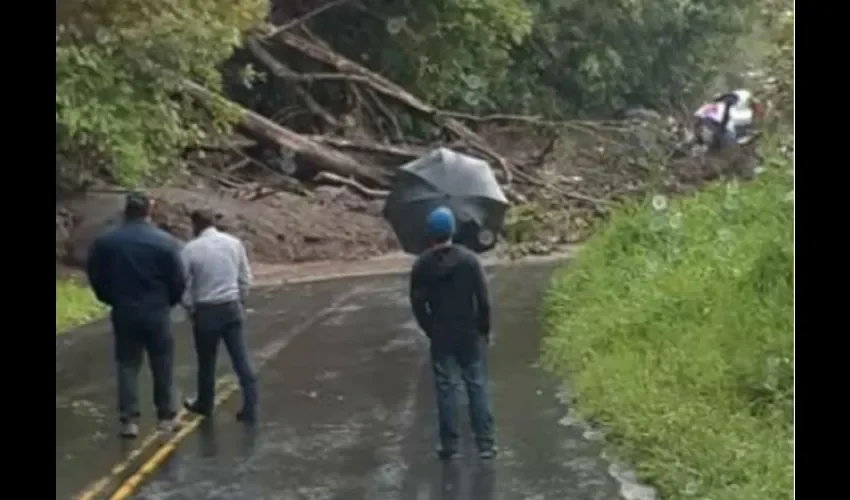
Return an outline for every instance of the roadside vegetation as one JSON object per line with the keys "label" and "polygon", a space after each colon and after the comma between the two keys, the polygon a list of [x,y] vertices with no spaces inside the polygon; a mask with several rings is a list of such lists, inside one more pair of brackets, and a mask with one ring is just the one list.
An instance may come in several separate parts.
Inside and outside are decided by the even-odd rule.
{"label": "roadside vegetation", "polygon": [[636,465],[641,477],[660,489],[661,498],[721,498],[725,500],[790,499],[793,495],[793,185],[789,162],[778,162],[754,184],[721,183],[691,198],[667,202],[660,199],[624,210],[582,248],[577,258],[555,276],[544,308],[550,334],[546,343],[545,362],[565,377],[575,391],[579,411],[607,430],[625,459]]}
{"label": "roadside vegetation", "polygon": [[86,286],[69,279],[56,280],[56,334],[60,335],[76,327],[99,318],[104,314],[105,308],[99,303],[91,290]]}
{"label": "roadside vegetation", "polygon": [[548,329],[544,357],[546,364],[569,381],[579,413],[603,428],[619,456],[635,466],[641,479],[658,488],[663,499],[783,500],[793,498],[794,459],[794,193],[792,136],[787,119],[793,115],[793,15],[777,10],[776,49],[768,61],[776,122],[763,146],[764,172],[753,182],[722,181],[691,197],[669,200],[659,195],[622,209],[582,247],[576,259],[554,276],[543,312]]}

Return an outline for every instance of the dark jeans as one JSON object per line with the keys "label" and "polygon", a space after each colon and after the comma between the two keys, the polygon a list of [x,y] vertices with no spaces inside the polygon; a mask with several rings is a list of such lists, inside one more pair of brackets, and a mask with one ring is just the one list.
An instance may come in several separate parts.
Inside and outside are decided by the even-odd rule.
{"label": "dark jeans", "polygon": [[[699,118],[697,122],[695,130],[699,131],[700,127],[705,127],[713,131],[713,139],[710,144],[705,144],[713,149],[718,150],[728,148],[736,143],[736,136],[730,132],[727,128],[721,126],[721,124],[713,120],[706,118]],[[705,138],[698,133],[697,132],[697,138],[701,143]]]}
{"label": "dark jeans", "polygon": [[431,362],[435,380],[439,421],[439,434],[442,447],[447,450],[456,450],[459,437],[457,419],[457,393],[454,373],[458,368],[468,396],[469,404],[469,415],[478,450],[488,450],[494,447],[494,425],[487,394],[487,378],[484,348],[476,349],[465,349],[436,356],[432,351]]}
{"label": "dark jeans", "polygon": [[119,415],[122,422],[136,421],[140,415],[138,400],[138,376],[146,351],[153,381],[153,397],[157,412],[157,417],[161,420],[173,418],[176,414],[173,397],[173,358],[174,346],[169,315],[169,310],[145,314],[129,314],[113,311],[111,317],[115,341],[115,358],[117,366]]}
{"label": "dark jeans", "polygon": [[244,339],[244,314],[240,302],[235,301],[219,304],[198,304],[193,314],[193,332],[198,362],[197,382],[198,386],[197,407],[203,412],[212,412],[215,396],[215,370],[219,343],[223,341],[230,357],[233,368],[239,381],[243,397],[242,411],[249,417],[256,416],[257,400],[256,375]]}

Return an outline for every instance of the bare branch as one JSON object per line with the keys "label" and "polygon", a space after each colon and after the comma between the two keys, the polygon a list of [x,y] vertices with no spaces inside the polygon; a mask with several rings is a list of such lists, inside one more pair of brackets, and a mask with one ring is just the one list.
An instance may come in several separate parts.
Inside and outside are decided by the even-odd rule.
{"label": "bare branch", "polygon": [[275,28],[265,36],[270,38],[291,29],[299,26],[309,20],[330,9],[342,5],[352,0],[333,0],[315,9],[300,17]]}
{"label": "bare branch", "polygon": [[389,195],[389,191],[383,190],[371,189],[366,187],[352,179],[343,177],[327,172],[320,172],[315,180],[318,182],[325,182],[347,186],[365,197],[372,198],[385,198]]}
{"label": "bare branch", "polygon": [[374,185],[383,186],[388,183],[388,174],[378,167],[364,165],[347,155],[319,144],[287,128],[283,127],[252,111],[246,109],[203,87],[187,79],[183,83],[185,90],[203,102],[212,101],[239,111],[243,117],[240,126],[247,135],[254,135],[267,141],[275,143],[308,159],[322,170],[330,171],[345,176],[352,176]]}
{"label": "bare branch", "polygon": [[511,168],[506,159],[486,143],[482,138],[459,121],[455,119],[441,114],[438,109],[423,102],[398,85],[360,65],[328,49],[299,36],[284,32],[279,34],[278,38],[291,47],[318,61],[323,62],[337,69],[342,76],[334,77],[362,83],[377,92],[401,102],[409,108],[423,115],[437,124],[469,142],[498,164],[502,171],[506,183],[510,184],[512,177]]}

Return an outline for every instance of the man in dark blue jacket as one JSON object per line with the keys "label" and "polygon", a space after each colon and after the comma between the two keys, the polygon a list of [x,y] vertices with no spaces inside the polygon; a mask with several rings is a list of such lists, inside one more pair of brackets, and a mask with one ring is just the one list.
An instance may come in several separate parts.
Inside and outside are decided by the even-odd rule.
{"label": "man in dark blue jacket", "polygon": [[154,399],[160,430],[171,431],[176,429],[173,387],[173,340],[170,321],[170,309],[180,302],[185,289],[185,277],[181,260],[179,243],[169,234],[153,226],[149,219],[153,202],[144,193],[133,193],[127,196],[123,224],[101,234],[93,243],[88,255],[87,270],[89,281],[98,299],[111,308],[111,319],[115,340],[115,357],[118,368],[119,406],[122,437],[133,438],[138,435],[138,375],[146,351],[153,380]]}
{"label": "man in dark blue jacket", "polygon": [[458,451],[457,407],[454,378],[455,365],[459,368],[468,396],[471,422],[480,459],[490,459],[495,456],[493,420],[487,397],[487,379],[485,367],[485,351],[490,332],[490,306],[483,268],[473,252],[459,245],[451,245],[455,222],[453,214],[449,208],[441,207],[434,210],[427,219],[427,229],[433,246],[416,260],[411,273],[410,300],[417,323],[430,340],[431,363],[435,379],[438,403],[440,446],[437,453],[442,459],[454,458]]}

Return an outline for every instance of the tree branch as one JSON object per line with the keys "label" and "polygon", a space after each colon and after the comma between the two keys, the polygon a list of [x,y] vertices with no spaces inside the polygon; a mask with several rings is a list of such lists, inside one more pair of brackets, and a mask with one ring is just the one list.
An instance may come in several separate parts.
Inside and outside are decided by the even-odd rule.
{"label": "tree branch", "polygon": [[183,80],[184,90],[197,98],[202,102],[212,101],[220,105],[239,111],[242,117],[240,126],[248,135],[252,135],[277,144],[297,154],[301,155],[322,170],[326,170],[344,176],[350,176],[367,183],[378,186],[387,186],[390,177],[387,172],[377,167],[364,165],[349,156],[321,145],[287,128],[283,127],[252,111],[246,109],[234,103],[196,83],[188,80]]}
{"label": "tree branch", "polygon": [[352,0],[333,0],[315,9],[300,17],[274,28],[273,30],[266,35],[269,38],[301,25],[307,21],[332,8],[337,7]]}
{"label": "tree branch", "polygon": [[[270,53],[262,47],[258,40],[250,37],[247,42],[247,46],[254,56],[261,62],[276,76],[282,79],[297,82],[302,81],[310,81],[302,79],[300,75],[282,63]],[[311,94],[296,82],[294,87],[297,95],[303,100],[310,111],[319,116],[329,125],[334,128],[340,128],[340,123],[333,115],[315,101]]]}
{"label": "tree branch", "polygon": [[[477,134],[456,119],[441,114],[438,109],[423,102],[401,87],[395,84],[378,74],[330,50],[299,36],[289,33],[283,32],[278,35],[279,39],[289,46],[320,62],[327,64],[337,69],[341,73],[335,78],[362,83],[377,92],[400,102],[463,139],[467,141],[483,152],[500,166],[505,182],[509,184],[512,180],[511,168],[506,159],[494,150]],[[325,74],[321,74],[323,78],[331,76]]]}

